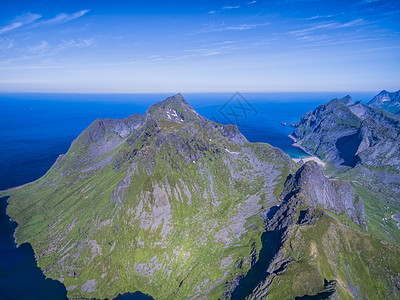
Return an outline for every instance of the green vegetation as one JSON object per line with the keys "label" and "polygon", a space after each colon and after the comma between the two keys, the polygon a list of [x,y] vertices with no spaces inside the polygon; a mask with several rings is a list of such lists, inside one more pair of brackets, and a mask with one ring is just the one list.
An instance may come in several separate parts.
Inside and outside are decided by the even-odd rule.
{"label": "green vegetation", "polygon": [[399,296],[399,292],[393,286],[393,280],[398,280],[400,269],[400,248],[384,243],[379,239],[371,235],[366,235],[354,229],[344,226],[333,217],[326,215],[314,224],[302,226],[297,225],[291,228],[291,238],[286,240],[281,250],[286,257],[292,257],[296,260],[290,264],[283,273],[276,275],[267,295],[273,299],[290,299],[306,295],[315,295],[324,291],[324,280],[336,280],[336,289],[341,299],[354,299],[356,294],[361,299],[383,299],[387,298],[393,299]]}
{"label": "green vegetation", "polygon": [[[264,224],[258,214],[277,203],[277,197],[288,174],[295,169],[294,163],[281,151],[266,144],[234,143],[223,136],[225,128],[199,118],[187,105],[173,101],[162,102],[151,108],[149,114],[133,121],[142,123],[141,127],[122,138],[118,133],[127,121],[116,126],[110,121],[97,120],[75,140],[67,154],[61,157],[45,176],[23,188],[5,192],[10,195],[8,214],[19,223],[15,236],[18,244],[27,242],[32,245],[40,267],[47,277],[62,281],[68,289],[68,297],[113,298],[119,293],[141,291],[159,299],[184,299],[191,297],[219,298],[226,290],[226,283],[249,271],[252,251],[259,253]],[[226,130],[240,137],[233,127]]]}
{"label": "green vegetation", "polygon": [[[298,166],[282,151],[267,144],[247,142],[235,126],[218,124],[200,117],[178,94],[154,105],[142,116],[138,115],[122,120],[96,120],[75,140],[66,154],[61,156],[44,177],[23,187],[0,193],[10,195],[8,213],[18,224],[15,237],[18,244],[29,242],[34,249],[38,264],[46,276],[64,282],[70,298],[112,298],[121,293],[140,291],[159,299],[181,299],[196,298],[219,299],[231,292],[238,279],[246,275],[259,255],[262,244],[261,237],[267,228],[272,231],[269,223],[261,218],[270,208],[279,204],[279,195],[286,192],[288,175],[296,173]],[[391,216],[400,209],[393,199],[396,191],[368,177],[359,176],[361,170],[349,167],[339,168],[329,161],[325,171],[332,177],[350,181],[359,197],[355,197],[350,186],[352,204],[363,200],[367,216],[367,224],[356,225],[349,216],[335,209],[336,214],[324,210],[322,201],[304,199],[308,194],[302,192],[279,207],[287,209],[275,225],[286,230],[281,240],[272,242],[282,243],[270,267],[278,266],[280,262],[289,262],[268,276],[267,289],[263,291],[272,299],[292,299],[297,296],[314,295],[336,289],[336,299],[378,299],[399,297],[400,251],[400,232]],[[326,157],[328,141],[311,138],[305,142],[307,147],[318,148],[317,155]],[[326,181],[310,176],[303,185],[325,193]],[[395,169],[369,169],[366,173],[389,172],[397,173]],[[342,129],[356,123],[348,119],[337,125]],[[319,108],[323,116],[331,116],[336,110]],[[334,183],[332,194],[344,192]],[[300,129],[310,135],[312,130],[303,124]],[[341,112],[349,113],[347,106],[343,105]],[[298,221],[307,217],[305,223]]]}

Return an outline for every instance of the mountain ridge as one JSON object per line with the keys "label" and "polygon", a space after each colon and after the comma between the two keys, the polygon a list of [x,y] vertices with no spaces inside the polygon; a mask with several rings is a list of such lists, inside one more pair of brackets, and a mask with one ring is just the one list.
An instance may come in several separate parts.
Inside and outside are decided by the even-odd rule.
{"label": "mountain ridge", "polygon": [[[112,298],[121,293],[140,291],[158,299],[216,298],[229,299],[240,293],[242,281],[263,257],[270,241],[262,239],[270,233],[279,239],[276,244],[276,253],[266,265],[254,285],[255,289],[245,294],[250,297],[256,296],[266,277],[271,290],[280,281],[270,278],[290,271],[303,261],[308,263],[307,250],[316,240],[312,238],[301,244],[294,254],[288,250],[288,243],[295,238],[297,232],[332,224],[343,236],[355,234],[360,241],[366,242],[363,199],[359,198],[349,183],[326,178],[321,169],[310,161],[300,167],[279,149],[263,143],[249,143],[235,125],[224,125],[212,122],[199,115],[181,95],[177,94],[153,105],[142,115],[136,114],[121,120],[97,119],[75,139],[67,153],[60,156],[50,170],[40,179],[20,188],[0,193],[9,196],[7,212],[18,224],[15,234],[17,245],[27,242],[32,245],[38,265],[47,277],[58,280],[65,285],[70,298]],[[345,265],[339,264],[342,274],[336,275],[325,270],[307,269],[303,272],[315,279],[315,283],[307,283],[301,289],[291,288],[284,292],[292,297],[316,294],[324,289],[324,278],[344,282],[335,286],[335,296],[354,285],[362,290],[365,286],[359,279],[359,273],[351,275],[345,273]],[[379,272],[372,271],[386,283],[376,288],[383,292],[392,281]],[[390,261],[393,270],[397,271],[398,263],[385,256],[384,262]],[[321,261],[325,265],[333,265],[332,261]],[[262,288],[262,294],[270,294],[268,289]],[[380,248],[373,244],[372,253]],[[274,273],[267,271],[279,265]],[[346,225],[336,220],[346,220]],[[316,239],[323,239],[319,232]],[[364,267],[372,270],[369,263]],[[355,271],[356,265],[349,261]]]}
{"label": "mountain ridge", "polygon": [[96,120],[74,141],[66,154],[61,156],[44,177],[19,189],[5,192],[11,195],[7,212],[19,225],[14,236],[18,244],[28,242],[33,246],[38,264],[46,275],[67,285],[68,297],[111,298],[122,292],[132,292],[140,290],[157,298],[167,295],[182,298],[204,294],[224,294],[226,280],[230,281],[250,268],[251,254],[261,247],[259,237],[263,229],[263,222],[259,215],[263,207],[278,203],[274,195],[279,193],[280,183],[296,165],[282,151],[265,144],[249,144],[235,126],[214,123],[200,116],[178,95],[152,106],[143,116],[137,114],[122,120]]}
{"label": "mountain ridge", "polygon": [[394,114],[400,114],[400,90],[391,93],[385,90],[383,90],[367,103],[367,105],[372,107],[379,108],[386,110]]}
{"label": "mountain ridge", "polygon": [[291,136],[295,140],[295,145],[304,148],[307,152],[320,158],[328,165],[325,171],[330,177],[346,180],[355,188],[357,193],[362,195],[366,208],[368,223],[380,237],[396,244],[400,243],[400,236],[397,224],[393,223],[390,216],[390,222],[385,222],[387,212],[391,211],[398,212],[400,208],[400,199],[399,195],[400,189],[400,120],[399,116],[378,108],[368,106],[359,101],[350,105],[345,105],[335,99],[325,104],[321,105],[301,118]]}

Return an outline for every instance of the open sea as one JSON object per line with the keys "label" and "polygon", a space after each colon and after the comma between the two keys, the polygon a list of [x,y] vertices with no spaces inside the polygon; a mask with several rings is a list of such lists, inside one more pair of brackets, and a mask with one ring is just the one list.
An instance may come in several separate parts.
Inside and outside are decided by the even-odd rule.
{"label": "open sea", "polygon": [[[169,94],[42,94],[38,93],[24,94],[5,93],[0,95],[0,190],[24,184],[40,178],[52,165],[60,154],[66,153],[72,141],[97,118],[124,118],[136,113],[143,114],[149,106],[170,96]],[[211,120],[225,124],[234,123],[250,142],[266,142],[281,149],[293,158],[307,156],[299,149],[291,146],[292,142],[287,136],[294,130],[290,123],[299,121],[302,116],[319,105],[336,97],[341,98],[347,93],[254,93],[232,94],[222,93],[182,94],[185,98],[198,113]],[[66,299],[66,288],[59,282],[47,279],[36,265],[32,248],[27,244],[16,247],[13,236],[16,226],[15,222],[10,222],[6,214],[6,198],[1,198],[0,203],[0,299]],[[365,103],[373,97],[375,93],[352,93],[353,100],[361,100]],[[136,294],[122,295],[119,299],[150,299],[146,295]]]}

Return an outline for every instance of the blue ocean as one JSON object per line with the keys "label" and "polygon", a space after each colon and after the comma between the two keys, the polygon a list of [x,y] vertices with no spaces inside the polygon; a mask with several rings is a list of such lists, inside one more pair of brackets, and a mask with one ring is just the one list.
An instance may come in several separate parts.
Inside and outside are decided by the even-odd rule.
{"label": "blue ocean", "polygon": [[[11,94],[0,94],[0,190],[24,184],[40,178],[51,166],[60,154],[66,153],[72,141],[97,118],[124,118],[136,113],[143,114],[150,105],[171,96],[167,94],[43,94],[36,93],[28,94]],[[337,97],[344,97],[347,93],[248,93],[236,94],[222,93],[182,94],[197,112],[207,118],[223,124],[234,123],[250,142],[266,142],[281,149],[293,158],[307,156],[299,149],[291,146],[292,142],[287,136],[294,130],[289,123],[299,121],[302,116],[319,105]],[[6,213],[6,198],[0,200],[0,299],[66,299],[66,289],[61,283],[45,278],[36,264],[32,249],[27,243],[17,248],[12,237],[17,224],[9,221]],[[375,93],[352,93],[353,100],[362,100],[366,102],[373,97]],[[149,299],[144,295],[140,294],[122,295],[120,299]]]}

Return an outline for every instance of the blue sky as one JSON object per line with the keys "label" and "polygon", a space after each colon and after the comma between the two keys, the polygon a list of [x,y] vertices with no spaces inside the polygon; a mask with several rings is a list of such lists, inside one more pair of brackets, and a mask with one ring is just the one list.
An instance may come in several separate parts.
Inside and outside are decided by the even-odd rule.
{"label": "blue sky", "polygon": [[350,91],[378,91],[385,89],[392,91],[400,89],[400,1],[366,0],[326,1],[322,0],[238,1],[66,1],[62,0],[52,1],[39,0],[35,1],[5,0],[0,2],[0,91],[77,92],[129,93],[134,92],[191,92]]}

